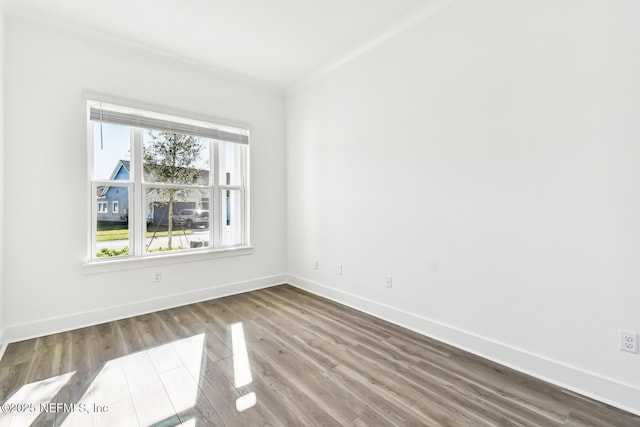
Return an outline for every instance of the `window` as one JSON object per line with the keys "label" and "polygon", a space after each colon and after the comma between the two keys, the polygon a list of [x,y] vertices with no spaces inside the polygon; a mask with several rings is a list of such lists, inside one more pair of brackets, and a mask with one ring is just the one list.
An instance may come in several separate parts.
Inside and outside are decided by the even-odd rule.
{"label": "window", "polygon": [[90,181],[92,198],[90,260],[147,257],[180,252],[196,252],[248,246],[248,176],[249,130],[88,100],[88,132]]}

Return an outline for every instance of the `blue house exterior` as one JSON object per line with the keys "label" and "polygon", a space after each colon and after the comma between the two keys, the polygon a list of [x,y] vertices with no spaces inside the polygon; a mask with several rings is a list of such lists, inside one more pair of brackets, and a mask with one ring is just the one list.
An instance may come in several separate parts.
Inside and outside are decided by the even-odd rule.
{"label": "blue house exterior", "polygon": [[[120,186],[112,185],[98,187],[98,198],[97,196],[98,209],[97,218],[98,222],[128,222],[129,206],[129,192],[127,186]],[[182,209],[209,209],[209,197],[207,192],[198,190],[193,192],[189,199],[185,201],[176,201],[174,205],[174,215]],[[168,216],[166,204],[161,203],[150,203],[147,207],[147,224],[162,225],[168,225]],[[119,160],[109,180],[119,181],[117,180],[129,181],[130,177],[130,162],[126,160]],[[209,171],[201,170],[198,177],[198,182],[205,185],[209,180]]]}
{"label": "blue house exterior", "polygon": [[[100,222],[127,222],[129,209],[129,194],[128,187],[124,186],[103,186],[98,188],[99,193],[97,198],[98,206],[98,211],[97,220]],[[110,179],[127,181],[130,179],[129,166],[130,161],[120,160],[116,166]]]}

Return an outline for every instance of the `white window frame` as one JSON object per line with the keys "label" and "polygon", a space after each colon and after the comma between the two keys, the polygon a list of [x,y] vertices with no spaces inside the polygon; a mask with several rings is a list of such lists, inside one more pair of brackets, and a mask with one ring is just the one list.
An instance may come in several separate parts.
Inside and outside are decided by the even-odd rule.
{"label": "white window frame", "polygon": [[[87,133],[89,185],[92,206],[98,206],[97,188],[101,186],[114,186],[127,187],[129,191],[129,255],[98,258],[96,240],[98,216],[99,208],[90,212],[90,220],[91,228],[89,238],[88,266],[109,263],[127,264],[135,267],[135,262],[162,258],[162,262],[166,262],[166,258],[174,258],[187,261],[204,255],[221,256],[237,255],[252,253],[249,236],[249,131],[247,126],[227,125],[219,125],[210,120],[205,120],[206,124],[211,126],[224,137],[237,131],[247,143],[242,144],[245,148],[240,150],[241,156],[240,185],[222,185],[219,179],[220,158],[218,154],[221,141],[214,139],[210,139],[209,149],[210,181],[208,186],[145,182],[143,176],[143,128],[130,125],[131,139],[130,181],[121,180],[97,179],[93,175],[94,159],[94,120],[91,120],[91,109],[99,105],[101,109],[113,108],[164,118],[173,119],[187,123],[201,121],[198,117],[192,119],[187,115],[164,110],[160,108],[144,109],[137,106],[123,106],[123,103],[112,104],[113,101],[103,102],[95,97],[87,98]],[[209,242],[207,246],[156,253],[145,252],[146,238],[146,211],[145,194],[148,187],[154,188],[163,187],[195,188],[207,191],[210,212],[209,225]],[[226,208],[224,216],[222,202],[220,195],[228,189],[239,190],[242,198],[241,227],[242,238],[239,244],[222,246],[220,237],[226,220]],[[113,201],[114,208],[119,209],[119,202]],[[99,201],[107,205],[108,210],[108,201]]]}
{"label": "white window frame", "polygon": [[112,213],[115,214],[119,213],[119,201],[112,201]]}
{"label": "white window frame", "polygon": [[98,201],[97,204],[97,213],[108,213],[108,202],[104,201]]}

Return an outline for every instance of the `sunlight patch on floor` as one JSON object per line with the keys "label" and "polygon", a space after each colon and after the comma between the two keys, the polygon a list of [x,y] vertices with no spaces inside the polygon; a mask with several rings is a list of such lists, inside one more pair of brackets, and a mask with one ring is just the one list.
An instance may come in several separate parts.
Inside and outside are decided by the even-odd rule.
{"label": "sunlight patch on floor", "polygon": [[[104,411],[91,411],[90,415],[94,418],[94,425],[153,425],[168,419],[195,406],[198,394],[198,380],[204,358],[205,337],[203,333],[191,337],[155,347],[147,350],[108,361],[95,377],[91,385],[79,401],[91,408],[102,407]],[[86,413],[73,412],[68,415],[62,425],[66,427],[85,424],[89,421]]]}
{"label": "sunlight patch on floor", "polygon": [[14,408],[14,410],[0,412],[0,426],[27,426],[34,422],[40,414],[47,411],[46,405],[51,404],[56,395],[72,377],[75,373],[75,371],[30,383],[24,385],[3,404],[3,408]]}
{"label": "sunlight patch on floor", "polygon": [[[253,382],[243,326],[241,322],[230,324],[232,343],[233,358],[234,378],[234,384],[237,389],[250,384]],[[257,399],[255,392],[251,392],[236,399],[236,411],[242,412],[256,405]]]}

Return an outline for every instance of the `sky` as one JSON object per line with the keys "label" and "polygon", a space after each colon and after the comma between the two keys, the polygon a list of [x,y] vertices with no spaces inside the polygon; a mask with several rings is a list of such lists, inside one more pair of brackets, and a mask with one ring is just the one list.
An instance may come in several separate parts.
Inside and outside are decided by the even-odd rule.
{"label": "sky", "polygon": [[[131,141],[130,132],[131,127],[106,123],[94,122],[94,144],[93,148],[94,152],[94,179],[109,179],[115,168],[119,160],[130,160]],[[209,155],[208,149],[202,152],[204,159],[194,165],[201,169],[208,169],[207,162]]]}
{"label": "sky", "polygon": [[126,126],[117,125],[105,123],[94,122],[94,178],[99,179],[109,179],[116,165],[119,160],[130,160],[130,128]]}

